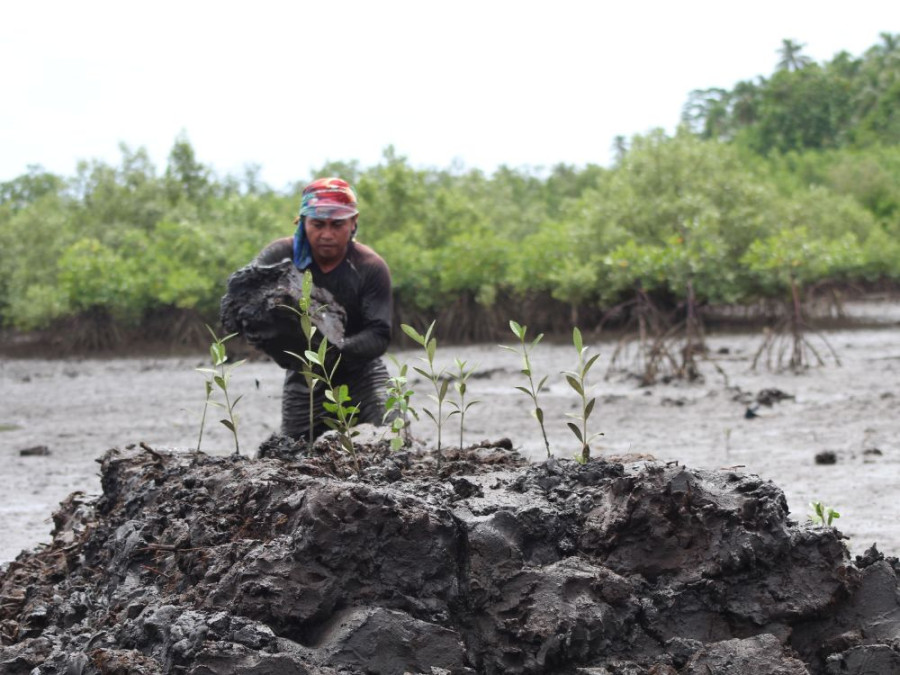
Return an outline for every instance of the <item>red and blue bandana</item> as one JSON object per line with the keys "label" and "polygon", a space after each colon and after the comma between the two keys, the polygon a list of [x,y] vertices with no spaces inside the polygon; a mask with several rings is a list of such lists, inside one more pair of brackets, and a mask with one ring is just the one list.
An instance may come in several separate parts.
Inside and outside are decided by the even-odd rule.
{"label": "red and blue bandana", "polygon": [[294,264],[299,269],[306,269],[312,262],[311,250],[305,232],[305,219],[310,218],[337,219],[349,218],[357,214],[357,197],[351,186],[344,180],[334,177],[316,179],[304,189],[299,213],[300,221],[294,236]]}

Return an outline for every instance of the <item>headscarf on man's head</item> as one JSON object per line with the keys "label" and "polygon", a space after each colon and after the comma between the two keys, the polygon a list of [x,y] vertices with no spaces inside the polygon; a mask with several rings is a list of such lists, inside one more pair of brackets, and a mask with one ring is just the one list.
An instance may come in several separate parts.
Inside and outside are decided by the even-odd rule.
{"label": "headscarf on man's head", "polygon": [[311,249],[305,231],[305,222],[307,218],[339,219],[351,217],[358,214],[356,194],[349,184],[340,178],[331,177],[314,180],[303,190],[297,229],[294,236],[293,259],[295,266],[303,271],[312,263]]}

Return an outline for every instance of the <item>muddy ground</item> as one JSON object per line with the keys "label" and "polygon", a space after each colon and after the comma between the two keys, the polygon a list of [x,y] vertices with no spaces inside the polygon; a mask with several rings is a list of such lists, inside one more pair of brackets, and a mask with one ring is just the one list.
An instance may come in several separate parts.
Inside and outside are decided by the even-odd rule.
{"label": "muddy ground", "polygon": [[[834,329],[824,333],[842,361],[797,374],[749,368],[762,333],[710,334],[708,357],[699,363],[703,382],[688,384],[676,381],[647,388],[622,373],[603,379],[616,343],[602,340],[589,343],[602,356],[592,372],[597,406],[591,422],[606,435],[595,444],[594,452],[617,456],[646,455],[698,469],[730,468],[774,481],[785,492],[792,519],[805,520],[810,500],[819,500],[841,512],[838,525],[852,554],[860,554],[875,542],[883,553],[900,554],[900,524],[896,505],[900,465],[900,305],[869,303],[848,308],[852,315],[880,319],[882,327]],[[72,491],[99,493],[98,459],[106,449],[144,443],[156,449],[189,449],[196,446],[204,395],[203,378],[193,369],[206,364],[205,354],[192,357],[63,360],[4,359],[0,364],[0,511],[3,523],[0,562],[12,560],[21,549],[49,541],[51,511]],[[437,361],[452,368],[454,357],[479,367],[469,386],[470,397],[482,400],[467,414],[464,443],[507,437],[529,458],[539,459],[547,455],[528,399],[513,388],[524,383],[516,356],[494,346],[456,347],[440,344]],[[251,454],[279,425],[282,370],[272,362],[263,360],[245,364],[234,372],[231,391],[241,394],[239,432],[242,453]],[[577,446],[565,423],[578,400],[559,373],[576,365],[573,346],[541,344],[532,357],[535,372],[549,375],[549,390],[542,395],[551,450],[558,456],[571,457]],[[204,434],[202,450],[224,456],[234,451],[230,433],[213,418]],[[791,396],[746,417],[748,404],[765,390],[777,390]],[[414,434],[430,444],[436,439],[433,424],[425,416],[414,425]],[[444,427],[443,445],[458,445],[459,431],[455,417]],[[419,407],[429,407],[427,382],[415,381]],[[417,350],[394,352],[400,362],[416,363]],[[816,462],[821,452],[834,459],[834,464]],[[813,344],[825,354],[828,350],[813,336]]]}

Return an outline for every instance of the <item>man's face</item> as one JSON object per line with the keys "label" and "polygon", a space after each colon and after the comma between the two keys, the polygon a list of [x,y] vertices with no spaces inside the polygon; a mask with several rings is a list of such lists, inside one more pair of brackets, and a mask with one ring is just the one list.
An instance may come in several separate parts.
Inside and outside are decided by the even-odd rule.
{"label": "man's face", "polygon": [[335,263],[340,261],[344,256],[355,229],[358,214],[351,217],[338,219],[322,218],[306,218],[305,223],[305,232],[311,248],[313,256],[317,263]]}

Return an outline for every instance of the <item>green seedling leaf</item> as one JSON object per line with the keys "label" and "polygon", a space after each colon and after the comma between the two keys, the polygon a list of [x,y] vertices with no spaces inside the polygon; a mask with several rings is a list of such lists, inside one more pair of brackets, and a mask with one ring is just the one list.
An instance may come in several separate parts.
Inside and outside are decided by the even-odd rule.
{"label": "green seedling leaf", "polygon": [[426,344],[430,341],[433,330],[436,322],[432,321],[427,330],[424,336],[424,341]]}
{"label": "green seedling leaf", "polygon": [[567,426],[572,430],[576,437],[579,442],[583,443],[584,441],[581,430],[575,423],[571,422],[567,422]]}
{"label": "green seedling leaf", "polygon": [[575,376],[571,375],[566,375],[566,380],[572,389],[574,389],[578,394],[582,396],[584,395],[584,391],[580,382]]}
{"label": "green seedling leaf", "polygon": [[425,337],[418,332],[413,327],[406,324],[401,324],[401,330],[408,336],[420,345],[423,346],[426,344]]}
{"label": "green seedling leaf", "polygon": [[590,416],[593,410],[595,405],[596,399],[591,399],[585,407],[584,410],[584,419],[587,420]]}
{"label": "green seedling leaf", "polygon": [[224,345],[220,343],[214,343],[210,348],[211,357],[215,366],[218,366],[222,364],[226,361],[227,357]]}

